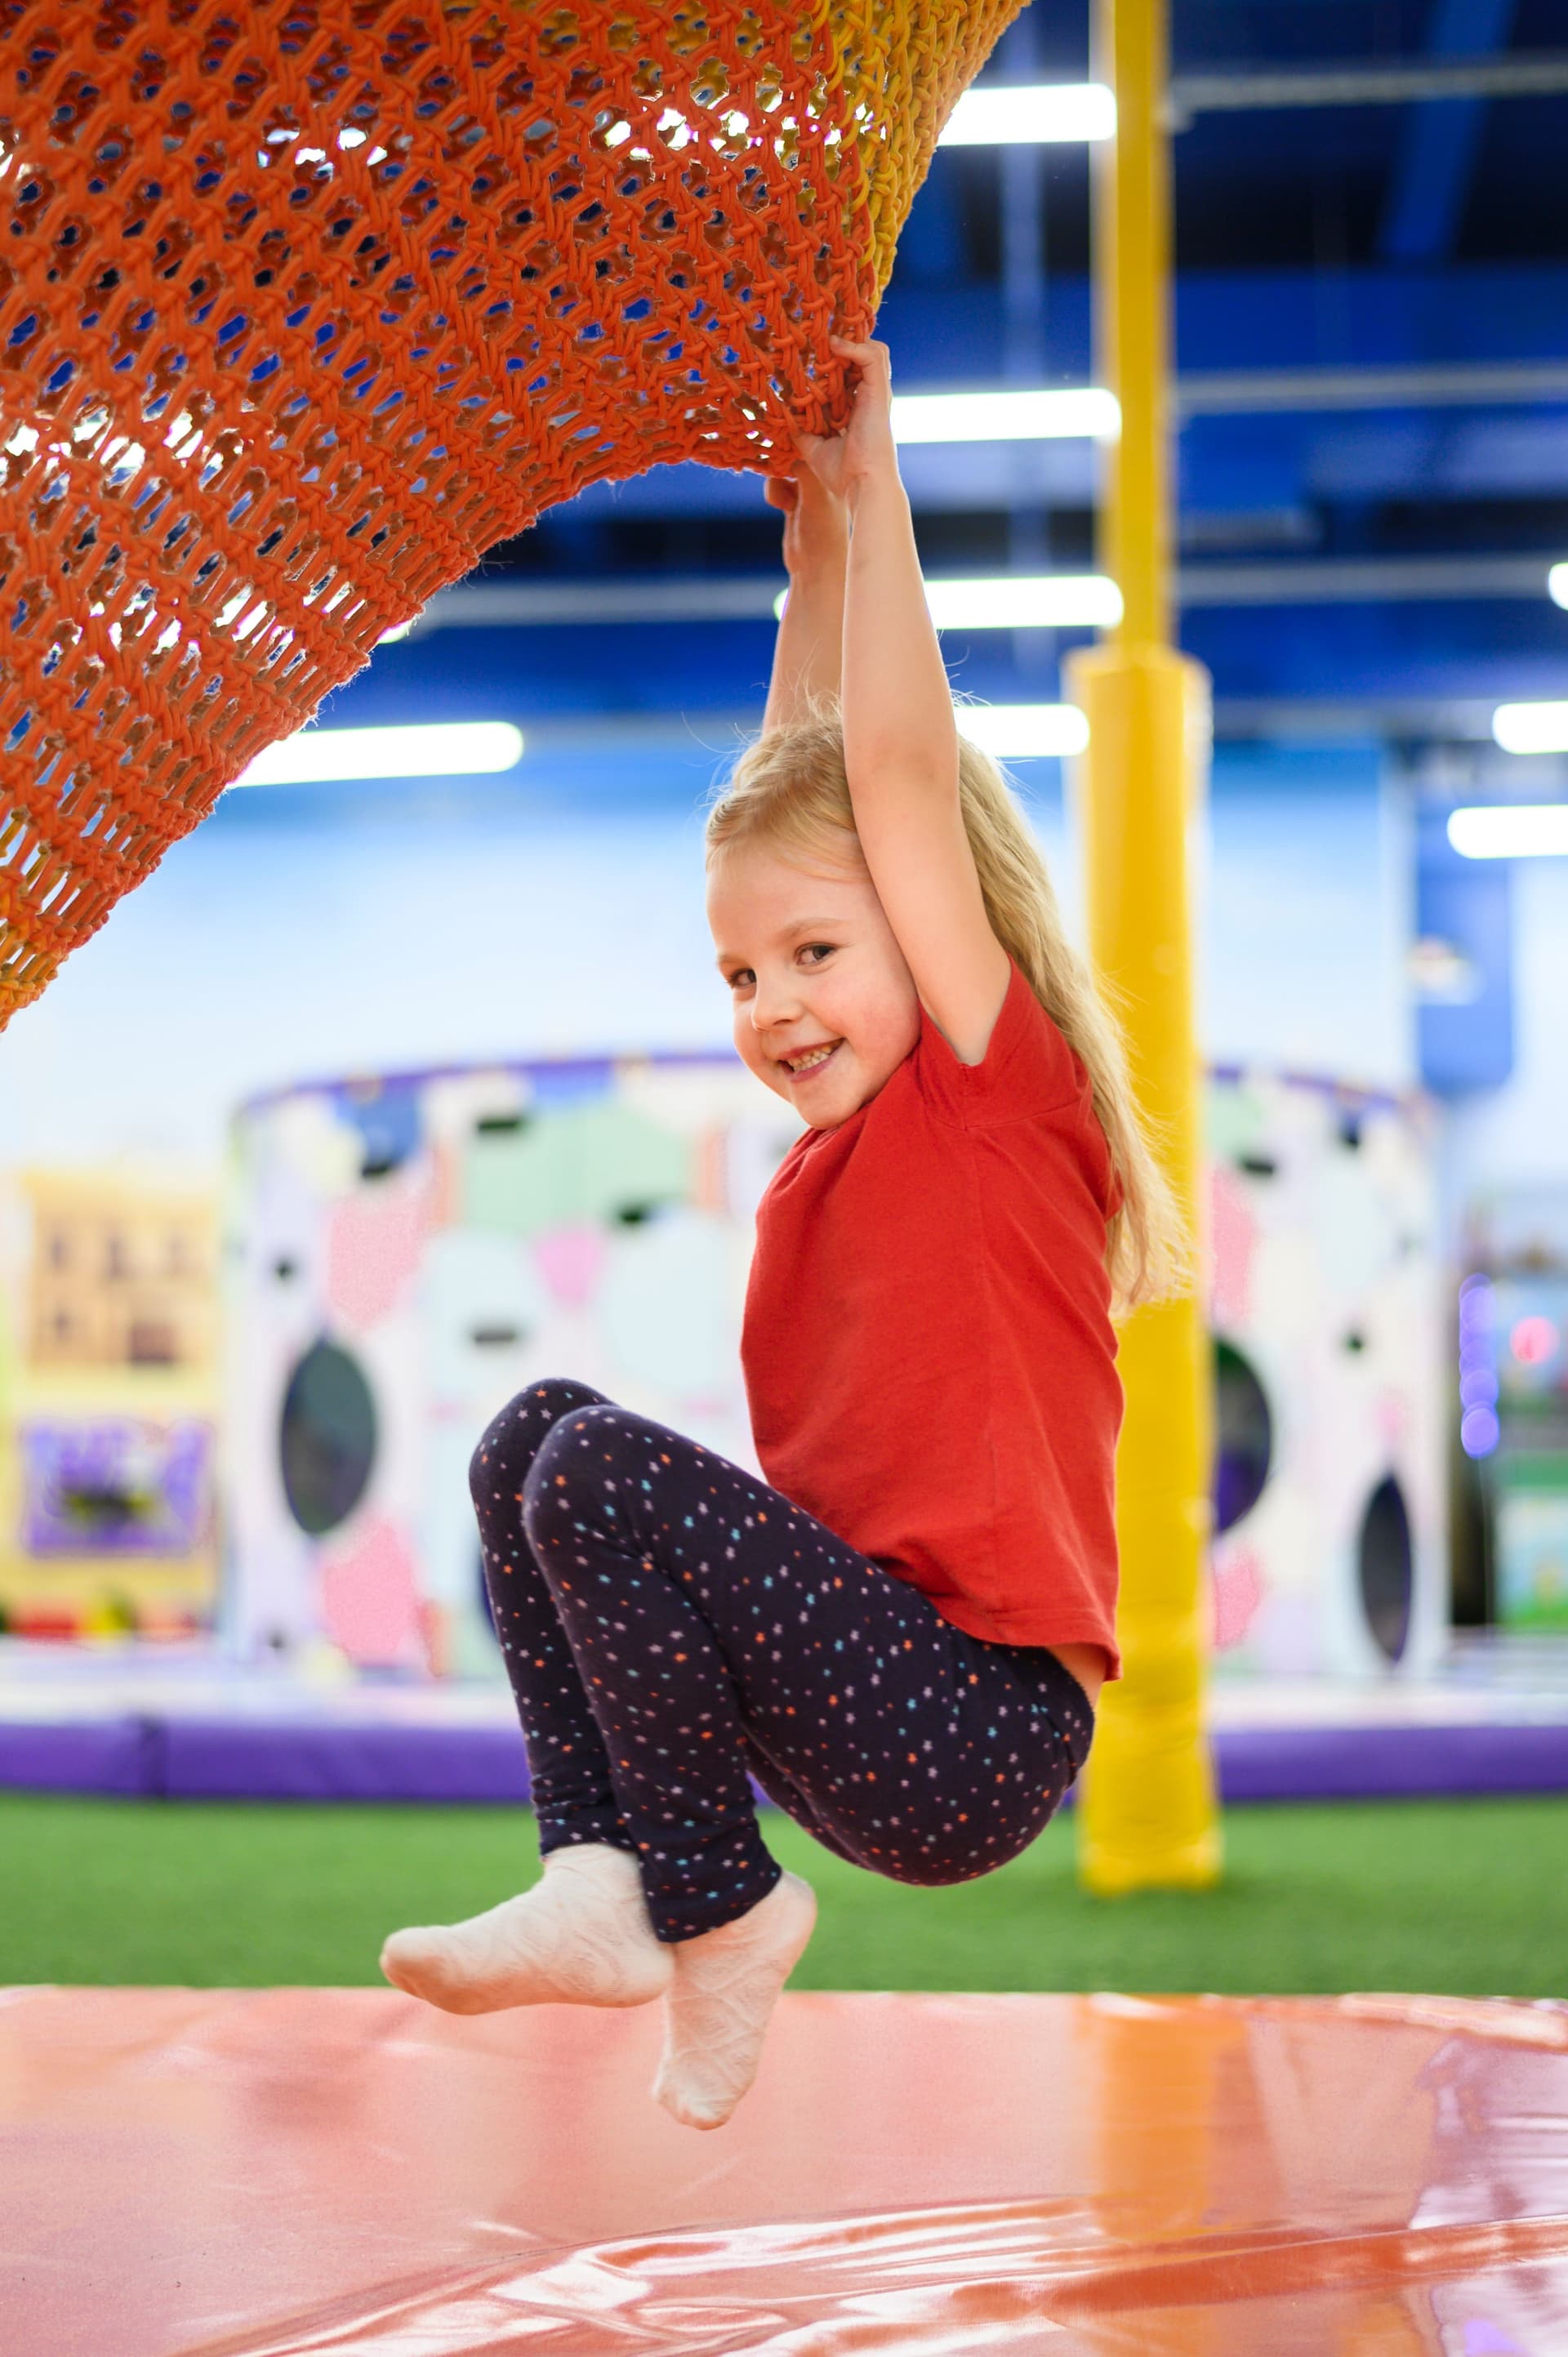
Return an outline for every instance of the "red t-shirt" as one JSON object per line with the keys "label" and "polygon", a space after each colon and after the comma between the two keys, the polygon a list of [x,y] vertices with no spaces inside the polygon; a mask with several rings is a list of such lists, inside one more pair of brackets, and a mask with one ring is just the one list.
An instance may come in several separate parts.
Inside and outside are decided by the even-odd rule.
{"label": "red t-shirt", "polygon": [[852,1546],[923,1590],[950,1622],[981,1639],[1026,1646],[1097,1643],[1118,1677],[1113,1459],[1122,1405],[1105,1265],[1106,1220],[1115,1183],[1084,1069],[1012,960],[1012,977],[983,1063],[965,1067],[922,1006],[919,1039],[876,1095],[835,1129],[807,1129],[788,1150],[759,1202],[743,1327],[742,1359],[757,1458],[769,1482]]}

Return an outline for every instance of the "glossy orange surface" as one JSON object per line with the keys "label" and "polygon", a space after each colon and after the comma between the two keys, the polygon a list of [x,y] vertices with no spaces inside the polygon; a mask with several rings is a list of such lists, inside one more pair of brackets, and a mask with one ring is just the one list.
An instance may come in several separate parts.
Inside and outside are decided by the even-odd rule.
{"label": "glossy orange surface", "polygon": [[680,2128],[650,2101],[659,2008],[619,2014],[551,2007],[461,2021],[381,1990],[214,1992],[35,1988],[0,1996],[0,2345],[9,2357],[456,2357],[767,2352],[772,2357],[960,2357],[997,2349],[1047,2356],[1270,2357],[1556,2357],[1568,2351],[1568,2006],[1385,1997],[1320,2001],[799,1994],[784,1997],[758,2083],[728,2126],[709,2136]]}

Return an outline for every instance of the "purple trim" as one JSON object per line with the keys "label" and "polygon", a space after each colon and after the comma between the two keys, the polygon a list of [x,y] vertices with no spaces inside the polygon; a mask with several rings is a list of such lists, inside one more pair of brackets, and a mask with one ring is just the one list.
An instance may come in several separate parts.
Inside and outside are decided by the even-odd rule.
{"label": "purple trim", "polygon": [[[0,1787],[92,1792],[156,1798],[521,1804],[530,1797],[526,1760],[520,1734],[511,1727],[414,1727],[369,1724],[127,1717],[100,1722],[0,1724]],[[1222,1731],[1214,1745],[1221,1795],[1228,1803],[1568,1792],[1568,1723],[1512,1725],[1247,1728]]]}
{"label": "purple trim", "polygon": [[[704,1049],[613,1049],[575,1056],[482,1059],[356,1076],[316,1076],[263,1090],[240,1102],[231,1117],[236,1124],[252,1118],[295,1096],[308,1094],[336,1097],[371,1088],[376,1092],[369,1103],[439,1081],[479,1074],[530,1079],[539,1075],[601,1081],[621,1067],[653,1066],[666,1069],[690,1065],[746,1070],[733,1047]],[[1358,1106],[1412,1114],[1431,1102],[1428,1092],[1416,1089],[1401,1092],[1340,1082],[1326,1075],[1250,1065],[1215,1062],[1203,1068],[1209,1080],[1240,1083],[1256,1078],[1300,1088]]]}
{"label": "purple trim", "polygon": [[1258,1079],[1294,1087],[1365,1110],[1373,1108],[1412,1115],[1431,1103],[1430,1092],[1418,1089],[1397,1092],[1338,1081],[1330,1076],[1268,1066],[1219,1063],[1205,1067],[1206,1077],[1211,1081],[1240,1084]]}
{"label": "purple trim", "polygon": [[1568,1792],[1568,1723],[1486,1725],[1230,1729],[1215,1744],[1222,1798],[1231,1803]]}
{"label": "purple trim", "polygon": [[521,1731],[514,1727],[410,1727],[371,1724],[261,1723],[172,1719],[163,1725],[163,1794],[172,1798],[195,1798],[522,1803],[529,1798],[529,1777]]}
{"label": "purple trim", "polygon": [[156,1792],[156,1755],[160,1747],[156,1724],[132,1716],[117,1719],[80,1723],[0,1723],[0,1787],[138,1796]]}

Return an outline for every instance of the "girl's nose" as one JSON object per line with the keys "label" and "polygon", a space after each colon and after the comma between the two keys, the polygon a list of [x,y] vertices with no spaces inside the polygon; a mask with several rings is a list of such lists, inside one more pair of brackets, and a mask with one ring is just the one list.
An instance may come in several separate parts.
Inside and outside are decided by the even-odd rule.
{"label": "girl's nose", "polygon": [[794,1018],[800,1011],[799,994],[792,982],[765,983],[759,979],[753,993],[752,1017],[756,1030],[765,1035],[779,1026]]}

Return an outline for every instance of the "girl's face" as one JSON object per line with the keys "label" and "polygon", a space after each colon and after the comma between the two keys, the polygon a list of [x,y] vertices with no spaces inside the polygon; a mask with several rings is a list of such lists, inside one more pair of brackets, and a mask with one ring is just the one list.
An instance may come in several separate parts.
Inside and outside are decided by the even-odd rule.
{"label": "girl's face", "polygon": [[[708,875],[707,912],[721,975],[731,992],[736,1046],[746,1065],[815,1128],[834,1128],[875,1095],[918,1039],[921,1017],[916,986],[863,862],[799,865],[756,842],[728,845],[713,856]],[[791,1070],[800,1057],[824,1047],[833,1052],[803,1071]]]}

